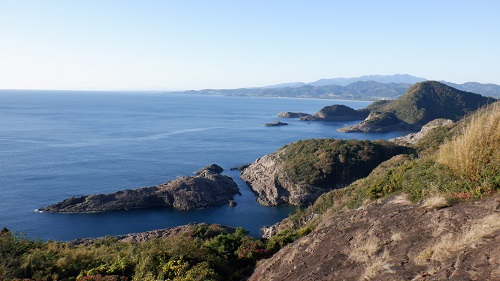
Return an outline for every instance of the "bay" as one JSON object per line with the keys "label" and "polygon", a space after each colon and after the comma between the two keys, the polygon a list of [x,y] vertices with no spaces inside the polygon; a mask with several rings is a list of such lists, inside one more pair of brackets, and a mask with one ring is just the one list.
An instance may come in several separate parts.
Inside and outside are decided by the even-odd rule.
{"label": "bay", "polygon": [[[380,134],[340,133],[335,129],[358,122],[306,122],[277,118],[276,114],[282,111],[316,112],[324,106],[334,104],[344,104],[356,109],[365,107],[371,102],[307,99],[244,97],[122,92],[34,91],[17,91],[1,90],[0,95],[0,226],[24,233],[31,238],[65,241],[83,237],[96,237],[145,231],[197,222],[217,223],[243,227],[255,236],[260,236],[260,227],[275,223],[294,211],[294,207],[264,207],[257,203],[255,195],[239,177],[239,171],[228,171],[231,167],[246,164],[289,143],[302,139],[316,138],[371,139],[387,139],[402,135],[407,132],[396,132]],[[72,196],[111,192],[159,184],[193,172],[211,163],[219,164],[238,184],[243,195],[234,197],[238,205],[233,208],[223,206],[205,210],[183,211],[159,209],[91,214],[57,214],[35,212],[37,208],[52,204]],[[289,126],[265,128],[264,124],[278,120],[289,123]]]}

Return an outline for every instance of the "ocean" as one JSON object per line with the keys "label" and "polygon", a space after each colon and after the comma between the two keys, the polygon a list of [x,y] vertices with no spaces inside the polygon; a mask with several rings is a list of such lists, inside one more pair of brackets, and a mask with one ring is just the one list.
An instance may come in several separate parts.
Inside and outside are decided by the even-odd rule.
{"label": "ocean", "polygon": [[[5,226],[12,231],[25,233],[26,237],[47,240],[67,241],[78,238],[125,234],[175,226],[196,222],[216,223],[245,228],[251,235],[260,236],[260,228],[274,223],[288,216],[296,207],[264,207],[257,203],[255,195],[239,177],[239,171],[229,171],[231,167],[247,164],[266,154],[274,152],[283,145],[302,139],[318,138],[369,139],[387,139],[402,135],[407,132],[396,132],[380,134],[340,133],[335,129],[358,122],[308,122],[277,118],[276,114],[283,111],[316,112],[326,105],[343,104],[356,109],[365,107],[371,102],[310,99],[218,96],[159,93],[0,90],[0,228]],[[180,211],[169,209],[157,209],[89,214],[61,214],[36,212],[37,208],[53,204],[72,196],[111,192],[159,184],[183,176],[190,175],[212,162],[225,168],[224,174],[231,176],[238,184],[242,194],[235,196],[236,208],[224,206],[204,210]],[[289,126],[265,127],[264,123],[277,121],[288,122]]]}

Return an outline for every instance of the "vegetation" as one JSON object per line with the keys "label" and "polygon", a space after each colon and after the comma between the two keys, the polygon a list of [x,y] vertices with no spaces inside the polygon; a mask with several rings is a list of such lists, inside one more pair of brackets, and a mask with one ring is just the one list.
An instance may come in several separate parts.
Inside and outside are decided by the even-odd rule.
{"label": "vegetation", "polygon": [[497,102],[470,118],[459,134],[450,141],[441,146],[438,156],[437,161],[451,169],[453,173],[461,177],[465,180],[471,181],[477,183],[480,187],[488,189],[494,188],[500,186],[500,109],[500,102]]}
{"label": "vegetation", "polygon": [[335,105],[327,106],[323,107],[317,114],[317,115],[326,120],[334,120],[338,119],[339,120],[356,118],[354,119],[363,119],[368,116],[368,112],[362,110],[362,111],[355,110],[349,107],[344,105],[334,104]]}
{"label": "vegetation", "polygon": [[257,239],[250,237],[241,227],[232,233],[219,226],[202,224],[203,225],[193,225],[188,233],[165,238],[157,238],[141,243],[119,241],[112,237],[97,240],[89,245],[72,245],[68,243],[32,241],[18,234],[4,230],[0,236],[0,280],[78,280],[82,281],[97,280],[101,281],[136,280],[240,280],[250,275],[258,259],[269,257],[285,245],[310,232],[310,229],[286,232],[269,239]]}
{"label": "vegetation", "polygon": [[[250,275],[259,260],[269,257],[286,245],[311,232],[323,214],[332,214],[350,208],[356,208],[373,200],[401,193],[412,202],[423,202],[422,206],[428,208],[442,208],[459,201],[479,199],[497,193],[500,189],[500,102],[497,102],[460,121],[454,128],[436,128],[412,148],[404,148],[382,141],[335,140],[331,139],[301,141],[284,147],[285,172],[293,181],[327,187],[344,182],[337,182],[332,178],[352,179],[366,176],[341,189],[333,190],[320,196],[314,204],[305,209],[299,209],[282,223],[287,226],[269,239],[258,239],[251,237],[241,228],[232,231],[216,225],[192,225],[187,232],[164,238],[157,238],[144,242],[123,242],[111,237],[96,240],[88,245],[30,240],[5,228],[0,231],[0,280],[72,280],[76,281],[191,280],[240,280]],[[458,249],[463,249],[469,242],[489,235],[500,228],[498,216],[486,217],[488,228],[484,227],[485,221],[472,222],[463,232],[454,234],[422,250],[416,259],[433,260]],[[373,237],[353,237],[358,246],[351,254],[350,258],[366,265],[364,276],[368,279],[376,275],[389,261],[389,257]]]}
{"label": "vegetation", "polygon": [[475,200],[494,194],[500,190],[500,153],[498,149],[500,145],[499,129],[500,119],[500,101],[480,110],[464,119],[452,128],[445,127],[435,128],[415,145],[419,155],[398,155],[378,165],[367,177],[356,181],[345,188],[333,190],[320,196],[313,205],[290,216],[284,223],[291,229],[298,229],[304,227],[313,227],[319,220],[321,214],[338,212],[347,208],[356,208],[372,200],[396,194],[404,194],[413,202],[419,202],[425,199],[436,197],[443,197],[446,201],[435,205],[447,206],[456,202],[466,200]]}
{"label": "vegetation", "polygon": [[387,104],[381,111],[395,113],[399,119],[409,124],[423,125],[437,118],[444,118],[456,121],[462,118],[468,113],[475,111],[480,107],[492,102],[492,99],[473,93],[461,91],[436,81],[426,81],[411,86],[402,97]]}
{"label": "vegetation", "polygon": [[331,139],[311,139],[297,142],[286,146],[282,158],[284,161],[284,173],[288,179],[297,184],[308,184],[329,189],[347,184],[353,181],[369,174],[377,165],[395,155],[403,153],[410,153],[414,150],[404,147],[398,146],[386,141],[370,141]]}

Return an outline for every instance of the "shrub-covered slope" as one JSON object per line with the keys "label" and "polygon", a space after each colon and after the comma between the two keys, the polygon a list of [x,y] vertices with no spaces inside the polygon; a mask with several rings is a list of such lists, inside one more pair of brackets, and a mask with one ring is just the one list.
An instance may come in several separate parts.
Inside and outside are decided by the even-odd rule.
{"label": "shrub-covered slope", "polygon": [[421,126],[435,119],[440,118],[450,119],[456,121],[462,118],[467,114],[474,111],[487,104],[495,102],[495,99],[468,92],[461,91],[436,81],[426,81],[414,85],[409,88],[403,96],[396,100],[389,102],[381,102],[377,103],[371,107],[371,114],[367,119],[356,125],[340,129],[341,131],[346,132],[362,131],[363,132],[380,132],[396,130],[419,130]]}
{"label": "shrub-covered slope", "polygon": [[389,142],[381,141],[338,140],[332,139],[313,139],[300,141],[285,146],[276,152],[265,156],[257,160],[242,172],[241,176],[258,195],[258,201],[265,205],[280,205],[284,204],[305,205],[312,203],[321,194],[332,189],[342,187],[357,179],[366,176],[380,163],[395,155],[403,153],[411,153],[413,149],[395,145]]}

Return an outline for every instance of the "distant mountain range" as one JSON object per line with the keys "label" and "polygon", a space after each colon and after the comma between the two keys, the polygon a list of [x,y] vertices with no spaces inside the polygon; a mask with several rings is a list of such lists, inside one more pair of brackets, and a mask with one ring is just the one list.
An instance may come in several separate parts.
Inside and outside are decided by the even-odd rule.
{"label": "distant mountain range", "polygon": [[[175,92],[179,93],[204,94],[214,95],[245,96],[280,97],[313,98],[345,99],[366,100],[396,99],[404,94],[409,87],[418,82],[428,81],[424,78],[418,77],[406,74],[397,74],[393,75],[372,75],[350,78],[321,79],[312,83],[295,82],[252,88],[228,89],[207,89],[196,91]],[[444,81],[440,82],[460,90],[497,98],[500,98],[500,86],[495,84],[483,84],[475,82],[469,82],[462,84],[457,84]]]}

